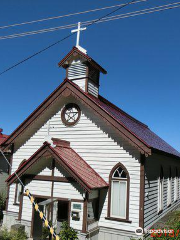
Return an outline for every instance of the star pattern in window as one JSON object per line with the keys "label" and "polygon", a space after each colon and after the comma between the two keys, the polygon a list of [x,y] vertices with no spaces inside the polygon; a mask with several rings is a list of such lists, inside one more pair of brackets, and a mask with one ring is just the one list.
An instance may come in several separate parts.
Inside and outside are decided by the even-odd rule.
{"label": "star pattern in window", "polygon": [[79,120],[81,113],[79,106],[77,104],[71,103],[72,104],[67,104],[64,108],[62,112],[62,115],[61,115],[63,123],[66,125],[73,125]]}

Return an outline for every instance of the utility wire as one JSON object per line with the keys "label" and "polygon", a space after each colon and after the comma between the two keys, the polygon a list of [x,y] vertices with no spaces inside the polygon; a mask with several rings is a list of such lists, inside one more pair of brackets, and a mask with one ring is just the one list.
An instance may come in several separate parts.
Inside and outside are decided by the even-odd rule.
{"label": "utility wire", "polygon": [[[52,17],[36,20],[30,21],[19,23],[12,24],[10,25],[0,26],[0,29],[10,28],[13,27],[25,25],[32,24],[36,23],[41,22],[57,19],[63,18],[65,17],[69,17],[77,15],[84,14],[92,12],[100,11],[109,9],[122,6],[123,5],[125,4],[119,4],[117,5],[109,6],[101,8],[94,9],[90,10],[83,11],[69,14],[63,15]],[[132,2],[129,4],[133,4],[139,2],[148,1],[146,0],[140,0],[138,1]]]}
{"label": "utility wire", "polygon": [[[132,17],[140,15],[148,14],[152,13],[157,12],[174,9],[175,8],[179,8],[180,6],[180,2],[175,3],[166,5],[144,9],[138,11],[130,12],[123,14],[113,16],[104,18],[103,19],[98,21],[97,24],[100,23],[116,20],[117,20],[125,18]],[[25,32],[22,33],[9,35],[3,36],[0,37],[0,40],[12,39],[13,38],[24,37],[32,35],[41,34],[55,31],[67,29],[75,27],[78,24],[74,23],[76,24],[65,25],[63,26],[59,26],[51,28],[43,29],[35,31]],[[83,26],[87,26],[91,23],[92,23],[97,20],[89,20],[91,21],[87,21],[81,22],[82,27]]]}
{"label": "utility wire", "polygon": [[[1,72],[0,71],[0,76],[5,73],[16,67],[32,58],[38,55],[54,46],[67,39],[73,35],[76,34],[74,33],[76,32],[72,33],[61,39],[57,41],[43,49],[24,59],[8,68]],[[103,16],[98,19],[97,19],[88,25],[89,26],[91,26],[104,18],[125,7],[129,5],[134,2],[136,1],[134,0],[131,1],[126,3],[122,5],[115,10]]]}
{"label": "utility wire", "polygon": [[72,28],[77,26],[77,23],[68,25],[60,26],[59,26],[51,28],[44,29],[33,31],[26,32],[15,34],[3,36],[0,37],[0,40],[7,39],[15,38],[19,37],[23,37],[26,36],[39,34],[49,32],[60,30],[62,30]]}
{"label": "utility wire", "polygon": [[63,38],[58,41],[57,41],[50,45],[37,52],[32,55],[31,55],[28,57],[24,59],[19,62],[18,62],[5,70],[0,73],[0,76],[5,73],[21,64],[40,54],[45,51],[49,49],[63,41],[69,38],[76,33],[72,33]]}
{"label": "utility wire", "polygon": [[[134,16],[138,16],[139,15],[152,13],[157,12],[168,10],[174,9],[175,8],[179,8],[180,6],[180,2],[176,3],[165,5],[160,6],[146,9],[144,9],[137,11],[127,13],[113,16],[105,18],[102,20],[96,23],[100,23],[114,20],[125,18],[126,18]],[[86,21],[85,23],[81,22],[83,23],[81,24],[86,26]],[[90,22],[89,20],[88,22]]]}

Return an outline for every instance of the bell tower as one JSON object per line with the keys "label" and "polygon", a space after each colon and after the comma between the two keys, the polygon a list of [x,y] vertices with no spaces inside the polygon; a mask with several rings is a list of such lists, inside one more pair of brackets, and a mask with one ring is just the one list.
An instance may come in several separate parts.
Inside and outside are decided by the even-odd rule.
{"label": "bell tower", "polygon": [[63,67],[66,71],[66,78],[67,78],[79,86],[82,90],[91,94],[95,96],[96,97],[98,97],[99,91],[99,87],[100,73],[101,71],[104,75],[105,74],[107,73],[105,69],[104,69],[96,62],[89,56],[81,51],[77,47],[73,47],[73,49],[58,63],[59,67]]}
{"label": "bell tower", "polygon": [[108,73],[95,61],[89,56],[87,55],[87,51],[79,45],[80,37],[80,32],[86,30],[86,28],[81,28],[80,23],[79,21],[78,26],[78,28],[74,30],[70,31],[73,33],[77,32],[77,36],[76,47],[73,47],[73,49],[58,63],[59,67],[63,67],[66,71],[66,78],[70,80],[74,83],[78,85],[82,90],[91,94],[96,97],[98,97],[99,93],[99,88],[100,72],[104,74]]}

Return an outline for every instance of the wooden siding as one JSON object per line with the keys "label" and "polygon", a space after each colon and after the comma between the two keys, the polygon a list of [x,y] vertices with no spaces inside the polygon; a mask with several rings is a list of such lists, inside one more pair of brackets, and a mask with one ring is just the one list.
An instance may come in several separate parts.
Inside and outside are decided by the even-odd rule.
{"label": "wooden siding", "polygon": [[93,81],[89,80],[88,81],[88,92],[93,95],[93,96],[98,97],[99,92],[99,88]]}
{"label": "wooden siding", "polygon": [[79,190],[80,191],[76,190],[80,187],[76,184],[78,183],[74,183],[73,186],[71,183],[55,182],[54,185],[54,191],[53,196],[56,198],[61,198],[83,200],[83,192]]}
{"label": "wooden siding", "polygon": [[[145,200],[144,209],[145,217],[144,215],[145,228],[149,228],[157,221],[169,211],[170,211],[174,208],[180,204],[180,179],[179,181],[180,175],[180,165],[179,161],[172,158],[161,155],[153,154],[153,155],[147,158],[145,164]],[[160,171],[162,165],[164,175],[163,190],[163,212],[160,214],[158,214],[158,179],[160,175]],[[167,198],[168,184],[169,170],[171,166],[172,178],[172,184],[171,201],[171,205],[169,208],[167,205]],[[178,179],[178,198],[176,202],[174,200],[174,179],[176,175],[176,165],[177,167],[179,176]]]}
{"label": "wooden siding", "polygon": [[26,185],[26,188],[30,190],[30,192],[34,195],[46,196],[51,197],[51,182],[47,181],[32,180],[31,182]]}
{"label": "wooden siding", "polygon": [[86,83],[86,79],[84,78],[85,79],[72,80],[75,84],[79,86],[83,91],[85,91]]}
{"label": "wooden siding", "polygon": [[32,217],[32,204],[30,204],[30,201],[28,197],[26,196],[24,196],[23,199],[22,215],[22,220],[31,221]]}
{"label": "wooden siding", "polygon": [[50,169],[47,167],[41,171],[38,175],[45,176],[43,175],[47,176],[51,176],[52,172],[51,169]]}
{"label": "wooden siding", "polygon": [[[82,111],[82,114],[79,122],[74,127],[66,127],[61,120],[61,110],[59,109],[55,115],[49,119],[50,123],[50,137],[60,138],[61,139],[70,141],[72,148],[93,168],[109,183],[109,175],[112,168],[120,161],[128,170],[130,177],[130,220],[132,223],[119,222],[106,220],[107,215],[108,195],[106,191],[105,199],[101,198],[101,201],[103,205],[99,222],[99,226],[110,227],[116,229],[122,229],[132,231],[139,226],[139,200],[140,174],[139,153],[118,135],[108,126],[102,122],[102,120],[95,116],[94,113],[84,107],[83,105],[79,104]],[[28,159],[43,143],[47,137],[48,127],[48,123],[45,123],[29,140],[14,153],[13,160],[13,171],[15,171],[23,159]],[[55,184],[54,191],[55,196],[59,196],[60,191],[63,191],[65,197],[68,193],[65,186],[60,183],[59,184]],[[35,186],[30,183],[29,190],[37,194],[39,187]],[[44,195],[48,194],[47,185],[45,189],[42,183],[42,188],[46,192],[42,194]],[[77,192],[74,192],[72,197],[80,198]],[[18,211],[14,207],[13,211]],[[71,190],[71,186],[69,186],[69,190]]]}
{"label": "wooden siding", "polygon": [[16,184],[12,184],[10,187],[9,192],[9,198],[8,207],[8,211],[17,212],[15,213],[19,212],[19,206],[18,205],[14,205],[15,195]]}
{"label": "wooden siding", "polygon": [[86,70],[87,68],[85,64],[84,64],[79,60],[77,61],[73,61],[69,67],[68,70],[68,79],[73,80],[71,79],[86,77]]}

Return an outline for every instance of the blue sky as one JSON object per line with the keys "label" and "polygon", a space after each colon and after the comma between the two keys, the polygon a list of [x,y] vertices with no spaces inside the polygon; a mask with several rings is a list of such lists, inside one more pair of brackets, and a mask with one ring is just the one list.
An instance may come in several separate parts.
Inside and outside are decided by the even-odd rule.
{"label": "blue sky", "polygon": [[[157,13],[104,23],[92,26],[81,35],[81,45],[88,50],[88,54],[103,66],[108,71],[107,75],[101,77],[100,94],[108,99],[130,114],[148,125],[152,130],[178,150],[180,151],[180,51],[180,9],[174,9],[165,12]],[[63,80],[65,76],[64,70],[57,67],[57,63],[70,51],[75,42],[75,35],[62,43],[8,72],[0,77],[1,90],[0,97],[0,127],[4,128],[4,133],[10,134]],[[0,26],[5,25],[81,11],[123,3],[125,0],[98,1],[93,0],[89,1],[77,0],[62,1],[52,0],[37,1],[28,0],[24,1],[20,0],[2,0],[0,10]],[[27,37],[7,40],[0,40],[0,71],[2,71],[11,65],[69,34],[71,30],[60,31]],[[110,11],[107,11],[50,21],[40,24],[0,30],[0,36],[16,33],[69,24],[92,19],[100,17]],[[119,11],[118,14],[173,2],[173,1],[150,1],[133,5]]]}

